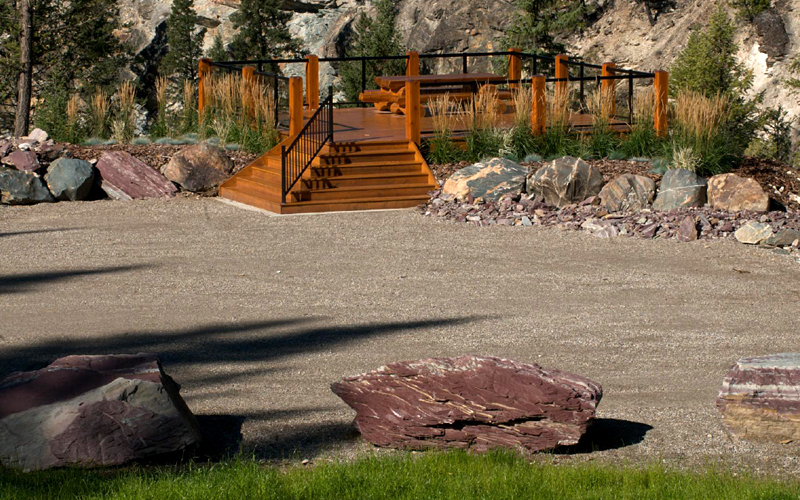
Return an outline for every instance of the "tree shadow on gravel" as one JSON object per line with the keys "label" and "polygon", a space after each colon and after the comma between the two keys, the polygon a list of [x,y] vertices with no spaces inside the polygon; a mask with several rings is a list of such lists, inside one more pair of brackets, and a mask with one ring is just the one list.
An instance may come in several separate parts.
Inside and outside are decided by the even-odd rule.
{"label": "tree shadow on gravel", "polygon": [[74,277],[120,273],[152,267],[149,265],[135,265],[133,266],[119,266],[90,269],[81,269],[19,274],[0,275],[0,295],[6,295],[33,291],[38,287],[52,283],[70,279]]}
{"label": "tree shadow on gravel", "polygon": [[562,447],[552,452],[556,454],[581,454],[618,449],[637,444],[643,441],[647,432],[653,429],[649,424],[617,419],[595,418],[577,445]]}
{"label": "tree shadow on gravel", "polygon": [[83,228],[55,228],[51,229],[40,229],[32,230],[18,231],[6,232],[0,233],[0,238],[15,236],[23,236],[27,235],[47,233],[73,231],[80,230]]}

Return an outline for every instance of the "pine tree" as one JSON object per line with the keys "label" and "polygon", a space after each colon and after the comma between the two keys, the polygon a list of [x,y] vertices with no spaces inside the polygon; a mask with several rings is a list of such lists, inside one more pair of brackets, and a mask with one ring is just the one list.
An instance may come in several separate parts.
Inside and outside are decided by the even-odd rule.
{"label": "pine tree", "polygon": [[[396,15],[394,2],[390,0],[375,0],[376,16],[374,20],[364,13],[359,16],[353,31],[353,35],[347,46],[346,57],[381,57],[402,55],[406,52],[395,26]],[[342,64],[340,69],[341,81],[340,86],[348,101],[354,102],[358,100],[358,95],[362,89],[362,66],[360,62]],[[367,61],[365,71],[365,83],[367,89],[376,88],[373,77],[383,75],[396,75],[403,74],[406,65],[403,60],[389,60],[387,61]]]}
{"label": "pine tree", "polygon": [[550,54],[560,53],[565,50],[565,46],[556,40],[554,35],[555,31],[556,12],[559,2],[555,0],[516,0],[514,5],[518,8],[513,21],[505,35],[501,45],[505,48],[516,47],[527,53]]}
{"label": "pine tree", "polygon": [[170,17],[167,23],[166,36],[169,50],[162,62],[161,71],[163,75],[176,76],[181,80],[194,80],[197,75],[197,62],[202,55],[202,44],[205,33],[205,29],[196,30],[197,18],[193,0],[173,0]]}
{"label": "pine tree", "polygon": [[224,61],[228,60],[229,55],[222,38],[221,32],[218,31],[213,40],[213,44],[205,56],[214,61]]}
{"label": "pine tree", "polygon": [[272,59],[287,55],[296,55],[300,50],[298,42],[293,39],[286,26],[291,17],[291,13],[281,9],[282,0],[242,0],[239,10],[231,16],[234,28],[239,30],[230,45],[233,58],[237,60],[263,60]]}

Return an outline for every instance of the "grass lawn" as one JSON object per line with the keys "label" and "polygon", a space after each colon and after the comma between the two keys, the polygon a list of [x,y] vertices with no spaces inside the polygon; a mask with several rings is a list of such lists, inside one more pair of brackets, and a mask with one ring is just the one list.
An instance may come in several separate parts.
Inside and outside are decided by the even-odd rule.
{"label": "grass lawn", "polygon": [[449,452],[361,459],[357,462],[283,467],[265,466],[253,460],[237,459],[214,465],[188,465],[180,467],[138,467],[100,471],[60,470],[29,474],[0,468],[0,499],[160,499],[331,499],[336,500],[359,499],[455,499],[551,499],[555,500],[582,499],[800,499],[800,482],[783,483],[772,480],[735,476],[730,473],[710,470],[691,473],[670,471],[656,465],[638,468],[603,465],[554,465],[531,464],[523,458],[509,453],[492,453],[485,455]]}

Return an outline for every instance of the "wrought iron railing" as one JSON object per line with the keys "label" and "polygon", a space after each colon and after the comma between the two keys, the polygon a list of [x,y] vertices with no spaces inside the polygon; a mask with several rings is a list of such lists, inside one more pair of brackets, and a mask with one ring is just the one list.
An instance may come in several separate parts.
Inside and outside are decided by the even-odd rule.
{"label": "wrought iron railing", "polygon": [[334,133],[333,114],[333,90],[331,86],[328,96],[320,105],[289,146],[283,145],[281,149],[281,202],[286,204],[286,198],[327,142],[333,142]]}

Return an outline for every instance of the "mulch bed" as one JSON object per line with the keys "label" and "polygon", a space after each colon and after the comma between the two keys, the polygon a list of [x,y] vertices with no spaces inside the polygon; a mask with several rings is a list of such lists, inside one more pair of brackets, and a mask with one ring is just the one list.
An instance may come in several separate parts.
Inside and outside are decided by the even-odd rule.
{"label": "mulch bed", "polygon": [[[800,210],[800,198],[796,197],[792,198],[790,194],[800,195],[800,171],[792,167],[776,161],[749,157],[744,159],[743,163],[731,172],[742,177],[754,178],[772,198],[779,202],[792,212]],[[622,160],[604,160],[591,160],[587,162],[600,170],[606,182],[622,174],[632,174],[645,176],[654,180],[658,186],[662,175],[650,172],[652,165],[648,162],[638,162]],[[443,182],[456,171],[472,164],[467,161],[454,164],[442,165],[430,165],[439,182]],[[521,163],[535,170],[547,162]]]}

